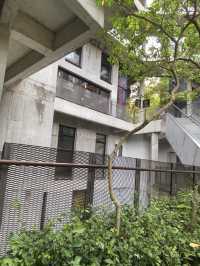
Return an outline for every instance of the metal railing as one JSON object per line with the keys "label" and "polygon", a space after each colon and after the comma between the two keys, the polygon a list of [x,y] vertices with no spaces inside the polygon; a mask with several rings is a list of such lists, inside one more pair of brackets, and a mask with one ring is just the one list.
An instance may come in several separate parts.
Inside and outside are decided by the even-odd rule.
{"label": "metal railing", "polygon": [[[109,92],[105,93],[102,92],[102,94],[95,93],[95,88],[94,91],[85,88],[83,83],[75,83],[72,81],[66,80],[61,77],[59,77],[57,82],[56,95],[58,97],[89,108],[108,115],[127,121],[131,121],[131,119],[128,113],[126,105],[121,105],[114,101],[111,101],[110,98]],[[92,86],[95,87],[95,85]]]}
{"label": "metal railing", "polygon": [[[187,108],[181,109],[176,105],[174,103],[168,110],[169,113],[178,118],[186,118],[188,119],[193,123],[200,127],[200,120],[198,120],[196,116],[195,116],[193,112],[189,113],[187,112]],[[192,103],[191,104],[192,106]]]}
{"label": "metal railing", "polygon": [[[107,181],[108,177],[107,166],[107,156],[105,156],[103,165],[101,155],[87,152],[76,151],[72,151],[72,159],[70,163],[68,158],[62,163],[57,161],[58,150],[53,148],[7,143],[4,148],[0,162],[0,255],[5,254],[7,247],[7,240],[10,233],[15,232],[23,228],[30,230],[34,227],[40,229],[51,219],[55,219],[65,214],[63,220],[54,226],[58,228],[70,220],[72,209],[79,207],[83,208],[90,207],[98,211],[102,209],[113,210],[113,205],[108,192]],[[151,197],[164,195],[169,196],[174,195],[179,189],[191,189],[200,179],[200,168],[190,166],[123,157],[116,157],[113,162],[112,188],[117,195],[121,204],[135,204],[136,207],[143,207],[147,206]],[[56,168],[69,169],[71,169],[71,176],[64,175],[57,178]]]}

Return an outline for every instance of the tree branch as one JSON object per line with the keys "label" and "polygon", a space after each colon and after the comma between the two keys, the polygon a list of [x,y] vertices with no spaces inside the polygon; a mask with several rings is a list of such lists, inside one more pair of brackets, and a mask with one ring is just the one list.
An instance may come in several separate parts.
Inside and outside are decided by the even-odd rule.
{"label": "tree branch", "polygon": [[145,121],[140,125],[135,128],[129,132],[122,138],[108,157],[108,187],[109,193],[111,200],[115,206],[116,212],[116,228],[118,236],[120,232],[121,216],[121,205],[119,200],[115,194],[113,190],[112,181],[112,166],[113,160],[116,156],[118,151],[123,144],[130,136],[144,128],[147,125],[152,121],[157,118],[171,106],[174,102],[176,98],[176,93],[178,90],[180,86],[180,82],[176,72],[172,67],[170,70],[175,79],[176,85],[173,89],[171,93],[171,97],[169,102],[155,114],[153,115],[151,119],[145,119]]}
{"label": "tree branch", "polygon": [[123,12],[124,12],[126,16],[132,16],[134,17],[145,21],[148,22],[162,31],[171,41],[175,43],[176,41],[176,39],[168,33],[162,25],[158,23],[147,17],[140,15],[133,9],[129,6],[128,8],[120,2],[121,3],[114,3],[117,5],[118,9],[123,10]]}
{"label": "tree branch", "polygon": [[200,68],[200,64],[196,62],[190,58],[187,58],[180,57],[176,58],[176,61],[184,61],[192,64],[198,68],[199,70]]}

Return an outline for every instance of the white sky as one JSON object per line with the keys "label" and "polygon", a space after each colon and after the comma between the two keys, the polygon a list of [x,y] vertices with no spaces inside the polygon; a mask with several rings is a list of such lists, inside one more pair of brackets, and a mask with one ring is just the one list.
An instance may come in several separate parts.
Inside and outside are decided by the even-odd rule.
{"label": "white sky", "polygon": [[150,5],[153,1],[154,0],[146,0],[147,5]]}
{"label": "white sky", "polygon": [[[140,0],[134,0],[134,2],[138,10],[143,11],[147,10],[146,9],[141,3]],[[150,7],[148,6],[152,4],[151,3],[155,0],[146,0],[146,7]]]}

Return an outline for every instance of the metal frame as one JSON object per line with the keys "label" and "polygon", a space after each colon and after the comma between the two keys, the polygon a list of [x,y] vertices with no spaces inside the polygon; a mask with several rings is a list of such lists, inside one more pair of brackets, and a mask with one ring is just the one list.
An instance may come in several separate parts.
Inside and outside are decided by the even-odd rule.
{"label": "metal frame", "polygon": [[[85,168],[106,169],[109,167],[106,165],[86,164],[67,163],[47,162],[40,162],[28,161],[8,160],[0,160],[0,165],[6,165],[11,166],[9,165],[22,166],[29,166],[52,167],[66,167],[81,168]],[[187,170],[165,169],[144,168],[138,167],[127,167],[117,166],[113,166],[112,169],[117,170],[132,170],[148,172],[160,172],[173,173],[196,174],[200,174],[200,171],[192,170],[193,171]]]}

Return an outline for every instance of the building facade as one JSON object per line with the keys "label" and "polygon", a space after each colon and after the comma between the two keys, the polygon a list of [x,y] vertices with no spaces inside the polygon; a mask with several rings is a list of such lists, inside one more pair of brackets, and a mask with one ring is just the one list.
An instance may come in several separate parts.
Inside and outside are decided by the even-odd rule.
{"label": "building facade", "polygon": [[[129,94],[129,85],[126,77],[120,75],[117,66],[111,66],[107,59],[107,55],[94,45],[90,43],[86,43],[83,47],[78,49],[26,79],[18,82],[11,86],[4,92],[0,106],[0,123],[1,127],[0,144],[0,150],[2,151],[4,142],[7,142],[50,147],[58,147],[63,145],[61,140],[63,132],[68,130],[74,133],[71,139],[70,148],[76,150],[90,152],[98,152],[109,154],[119,140],[121,136],[138,125],[132,122],[127,112],[126,105],[126,101]],[[135,158],[170,161],[172,156],[173,151],[163,136],[164,128],[161,120],[153,122],[138,134],[131,137],[128,142],[124,144],[121,153],[124,156]],[[100,149],[99,138],[103,142]]]}
{"label": "building facade", "polygon": [[[90,164],[106,164],[106,155],[110,153],[123,135],[136,127],[137,123],[132,121],[126,109],[126,102],[130,92],[127,78],[120,74],[117,66],[113,66],[109,64],[107,55],[99,48],[90,42],[80,48],[69,53],[65,57],[43,69],[26,79],[13,84],[4,91],[0,105],[0,150],[4,159],[13,159],[17,160],[67,162]],[[85,202],[97,208],[105,206],[111,210],[113,206],[108,193],[106,173],[102,168],[92,172],[88,169],[56,168],[41,168],[12,166],[0,171],[0,255],[5,253],[8,234],[23,228],[31,229],[33,225],[40,230],[49,219],[56,218],[65,213],[65,221],[69,220],[71,208],[78,206]],[[165,135],[166,129],[165,121],[158,120],[152,122],[138,133],[130,137],[120,150],[114,164],[126,167],[170,167],[170,163],[177,161],[176,154],[168,142]],[[157,179],[164,189],[165,193],[171,194],[171,180],[169,175],[144,172],[139,173],[139,183],[137,171],[122,171],[113,173],[113,188],[121,203],[133,203],[135,192],[139,192],[139,202],[142,207],[147,206],[151,190]],[[154,161],[164,161],[163,165]],[[139,158],[145,160],[138,160],[134,158]]]}

